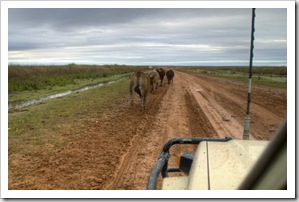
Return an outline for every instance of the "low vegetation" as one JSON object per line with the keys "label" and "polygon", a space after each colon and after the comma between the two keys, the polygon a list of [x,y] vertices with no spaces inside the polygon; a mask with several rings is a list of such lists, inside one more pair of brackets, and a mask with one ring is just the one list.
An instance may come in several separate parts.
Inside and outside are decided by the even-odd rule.
{"label": "low vegetation", "polygon": [[114,65],[105,65],[101,66],[95,65],[77,65],[72,63],[72,64],[61,66],[28,66],[10,65],[8,68],[8,91],[13,92],[17,91],[17,92],[37,90],[45,89],[50,87],[59,86],[64,86],[74,84],[78,84],[80,80],[92,80],[100,78],[106,78],[114,75],[125,74],[133,71],[147,68],[148,67],[136,66]]}
{"label": "low vegetation", "polygon": [[64,97],[52,99],[22,108],[18,109],[10,109],[8,119],[8,129],[9,135],[8,140],[9,154],[25,154],[31,156],[39,155],[45,145],[54,145],[59,148],[64,143],[76,138],[86,123],[86,120],[96,120],[106,112],[113,110],[116,107],[129,100],[129,94],[128,90],[129,80],[128,78],[122,78],[116,82],[86,91],[78,93],[74,93]]}
{"label": "low vegetation", "polygon": [[[122,77],[128,77],[131,72],[139,70],[148,70],[148,66],[107,65],[77,65],[72,63],[64,66],[30,66],[10,65],[8,68],[8,98],[10,102],[33,99],[51,95],[80,88],[87,86],[118,79]],[[287,87],[287,67],[253,67],[253,84],[258,85],[264,85],[272,87],[285,88]],[[222,77],[234,80],[246,82],[248,81],[248,67],[231,67],[227,66],[217,67],[205,66],[193,67],[173,67],[173,68],[185,71],[189,71],[215,77]]]}
{"label": "low vegetation", "polygon": [[8,92],[9,94],[8,98],[9,102],[13,102],[38,98],[64,92],[69,90],[73,90],[87,86],[120,79],[120,78],[129,76],[130,72],[147,69],[149,67],[141,66],[110,65],[96,66],[98,65],[77,65],[72,63],[64,66],[28,66],[10,65],[8,68]]}
{"label": "low vegetation", "polygon": [[[276,67],[266,67],[258,66],[252,68],[252,78],[253,84],[273,87],[280,88],[287,88],[287,67],[282,66]],[[231,67],[227,66],[221,67],[213,67],[207,66],[209,67],[187,67],[183,68],[179,67],[175,67],[181,70],[194,72],[210,76],[227,78],[233,80],[242,81],[247,82],[249,75],[249,67]]]}

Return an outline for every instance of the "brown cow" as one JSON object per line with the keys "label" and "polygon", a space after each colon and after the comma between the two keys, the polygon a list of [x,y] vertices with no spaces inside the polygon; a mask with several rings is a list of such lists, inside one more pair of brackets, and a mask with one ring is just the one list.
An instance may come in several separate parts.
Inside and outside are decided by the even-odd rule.
{"label": "brown cow", "polygon": [[156,89],[158,88],[159,79],[159,75],[157,71],[153,70],[148,74],[148,75],[150,79],[151,93],[155,94]]}
{"label": "brown cow", "polygon": [[171,81],[173,84],[174,71],[172,70],[168,70],[166,73],[167,79],[168,79],[168,83],[169,85]]}
{"label": "brown cow", "polygon": [[157,69],[155,70],[159,73],[160,77],[160,82],[161,80],[160,85],[161,87],[162,85],[162,84],[165,74],[165,70],[162,68]]}
{"label": "brown cow", "polygon": [[147,95],[150,88],[150,80],[147,74],[143,73],[145,72],[138,71],[133,73],[130,78],[131,79],[129,88],[130,92],[131,102],[132,104],[134,97],[134,91],[137,92],[141,100],[141,103],[144,110],[145,110],[146,100]]}

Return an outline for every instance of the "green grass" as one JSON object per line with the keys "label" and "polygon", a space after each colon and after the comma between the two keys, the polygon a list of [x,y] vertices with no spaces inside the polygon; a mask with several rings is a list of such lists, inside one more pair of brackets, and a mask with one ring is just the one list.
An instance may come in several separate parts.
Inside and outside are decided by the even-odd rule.
{"label": "green grass", "polygon": [[128,76],[131,72],[139,70],[142,71],[149,68],[142,66],[109,65],[100,66],[92,65],[80,65],[71,64],[64,66],[8,66],[8,98],[9,102],[33,99],[51,95],[67,91],[68,90],[75,90],[83,87],[100,83],[119,79],[119,78]]}
{"label": "green grass", "polygon": [[25,90],[20,92],[18,91],[10,92],[8,95],[8,101],[11,102],[26,100],[34,99],[52,95],[68,91],[69,90],[74,90],[85,87],[86,86],[94,85],[105,82],[118,80],[119,79],[123,77],[127,77],[130,75],[128,74],[118,74],[120,75],[116,75],[109,77],[102,77],[94,79],[81,79],[75,80],[75,83],[66,85],[64,86],[49,86],[42,88],[44,89],[36,90]]}
{"label": "green grass", "polygon": [[52,88],[57,86],[61,87],[69,85],[76,85],[82,80],[92,80],[109,77],[114,75],[125,74],[133,71],[146,69],[148,67],[142,66],[136,66],[114,65],[105,65],[101,66],[93,65],[79,65],[72,64],[64,66],[16,66],[10,65],[8,68],[8,89],[9,93],[14,92],[32,91]]}
{"label": "green grass", "polygon": [[[287,68],[285,67],[254,67],[253,70],[252,79],[252,83],[255,85],[270,86],[268,87],[282,88],[286,89],[287,87],[287,76],[286,72]],[[200,67],[196,68],[192,67],[194,68],[189,68],[185,69],[185,70],[200,74],[202,74],[215,77],[219,77],[237,81],[246,82],[248,82],[248,78],[249,76],[248,72],[248,68],[242,67]]]}
{"label": "green grass", "polygon": [[[215,73],[224,72],[232,74],[237,73],[243,73],[247,74],[249,69],[249,67],[247,66],[201,66],[195,67],[197,66],[193,66],[191,67],[175,67],[175,68],[188,70],[195,71],[201,71],[207,73]],[[253,66],[252,69],[252,73],[258,75],[275,75],[286,76],[287,74],[287,67],[283,66]]]}
{"label": "green grass", "polygon": [[9,155],[13,154],[28,155],[41,155],[38,151],[47,145],[52,145],[54,150],[62,147],[64,143],[73,140],[83,130],[85,120],[95,120],[100,116],[118,106],[129,99],[128,87],[129,83],[129,78],[122,78],[114,83],[78,93],[74,93],[64,97],[52,99],[19,109],[9,109],[8,121]]}

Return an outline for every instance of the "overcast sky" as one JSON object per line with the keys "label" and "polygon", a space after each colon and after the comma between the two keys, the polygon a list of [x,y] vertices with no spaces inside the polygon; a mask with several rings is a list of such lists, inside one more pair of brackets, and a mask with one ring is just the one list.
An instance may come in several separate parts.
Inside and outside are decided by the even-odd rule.
{"label": "overcast sky", "polygon": [[[193,9],[171,8],[99,8],[91,9],[75,8],[71,9],[57,8],[8,8],[8,39],[9,63],[28,64],[66,64],[70,63],[83,64],[115,64],[140,65],[249,65],[251,21],[251,8],[238,9],[216,8],[197,8]],[[256,8],[254,54],[253,65],[287,65],[287,8],[272,8],[266,9]]]}

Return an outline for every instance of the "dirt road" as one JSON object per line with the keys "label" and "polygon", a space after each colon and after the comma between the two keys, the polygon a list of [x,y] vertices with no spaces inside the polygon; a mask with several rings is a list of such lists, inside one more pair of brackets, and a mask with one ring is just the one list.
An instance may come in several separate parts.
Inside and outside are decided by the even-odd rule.
{"label": "dirt road", "polygon": [[[166,141],[174,137],[220,137],[231,136],[236,139],[242,138],[247,99],[247,85],[222,79],[212,78],[197,74],[192,74],[175,71],[174,83],[168,85],[165,78],[162,87],[159,87],[155,95],[149,94],[146,111],[142,110],[139,98],[137,96],[133,105],[128,101],[100,119],[83,120],[82,125],[84,133],[78,134],[78,138],[69,143],[52,158],[46,160],[41,158],[38,168],[21,182],[10,183],[10,189],[86,189],[133,190],[146,189],[148,178]],[[250,139],[269,140],[274,132],[286,115],[287,108],[286,101],[286,90],[284,90],[253,86],[252,91],[251,116],[251,134]],[[175,165],[175,157],[182,149],[191,151],[196,148],[177,145],[171,151],[170,166]]]}

